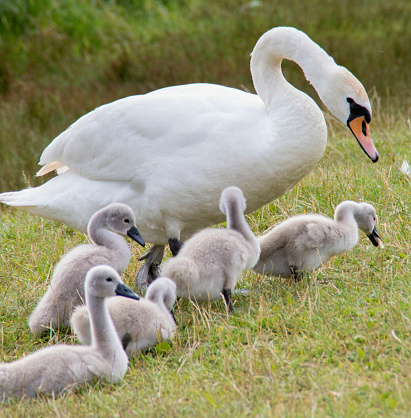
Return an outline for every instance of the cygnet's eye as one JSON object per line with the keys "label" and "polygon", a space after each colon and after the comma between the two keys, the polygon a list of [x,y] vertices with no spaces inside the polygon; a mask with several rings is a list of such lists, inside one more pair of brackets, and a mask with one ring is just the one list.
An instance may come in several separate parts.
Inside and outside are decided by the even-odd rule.
{"label": "cygnet's eye", "polygon": [[107,278],[106,281],[108,282],[112,282],[112,278]]}
{"label": "cygnet's eye", "polygon": [[129,224],[130,222],[130,220],[126,218],[125,220],[124,218],[124,222]]}

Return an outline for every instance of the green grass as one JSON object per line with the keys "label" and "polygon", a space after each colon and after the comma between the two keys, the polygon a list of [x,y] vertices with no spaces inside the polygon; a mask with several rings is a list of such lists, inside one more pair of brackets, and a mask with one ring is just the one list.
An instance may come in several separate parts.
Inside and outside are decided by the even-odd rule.
{"label": "green grass", "polygon": [[[222,301],[199,307],[183,300],[177,310],[178,331],[173,341],[143,355],[133,357],[124,380],[119,384],[98,383],[54,399],[16,401],[0,408],[0,416],[165,416],[334,416],[339,417],[408,416],[411,409],[411,331],[410,248],[410,179],[398,170],[407,146],[400,141],[408,136],[409,126],[400,116],[381,121],[377,115],[374,125],[374,139],[382,158],[377,164],[370,163],[347,131],[330,121],[330,131],[334,132],[320,165],[291,191],[247,218],[255,234],[261,234],[275,223],[290,216],[306,212],[316,212],[332,216],[334,207],[344,199],[363,200],[373,203],[377,209],[380,232],[386,246],[384,250],[376,249],[363,234],[353,251],[334,258],[315,274],[298,284],[277,278],[268,278],[249,272],[243,274],[239,286],[252,290],[250,296],[235,296],[236,314],[227,315]],[[78,243],[86,241],[86,237],[66,227],[2,206],[0,227],[1,251],[0,291],[2,295],[0,311],[0,352],[2,361],[12,361],[42,346],[59,342],[76,343],[69,331],[47,336],[39,340],[30,335],[27,324],[29,314],[47,287],[51,272],[61,255]],[[133,288],[135,275],[141,264],[137,260],[144,250],[133,245],[133,259],[123,279]]]}
{"label": "green grass", "polygon": [[[222,302],[199,306],[183,301],[177,310],[178,331],[172,343],[133,358],[125,378],[120,384],[97,383],[54,399],[19,401],[0,406],[0,416],[246,416],[329,416],[334,417],[411,416],[411,383],[410,194],[411,180],[399,171],[404,154],[410,160],[410,80],[411,2],[397,1],[313,0],[309,2],[264,1],[260,7],[249,8],[233,0],[106,1],[70,0],[48,0],[18,0],[0,5],[0,192],[40,183],[34,176],[41,151],[52,139],[83,114],[106,102],[168,85],[195,82],[213,82],[253,91],[249,69],[249,54],[260,34],[274,26],[289,25],[302,29],[361,80],[369,92],[373,107],[372,136],[382,159],[374,166],[363,154],[347,129],[329,117],[329,143],[320,165],[291,191],[248,217],[252,229],[259,235],[277,222],[299,213],[316,212],[332,216],[334,207],[343,199],[366,200],[377,207],[380,233],[386,246],[385,250],[375,249],[363,234],[354,251],[335,258],[308,279],[298,284],[245,272],[238,286],[252,290],[249,297],[235,297],[236,314],[227,316]],[[69,228],[2,206],[0,210],[0,361],[12,361],[43,346],[58,342],[77,343],[69,330],[36,339],[28,331],[27,318],[48,285],[53,268],[63,254],[87,238]],[[316,97],[296,67],[286,63],[284,71],[292,83]],[[133,259],[123,278],[132,288],[143,249],[132,245]]]}

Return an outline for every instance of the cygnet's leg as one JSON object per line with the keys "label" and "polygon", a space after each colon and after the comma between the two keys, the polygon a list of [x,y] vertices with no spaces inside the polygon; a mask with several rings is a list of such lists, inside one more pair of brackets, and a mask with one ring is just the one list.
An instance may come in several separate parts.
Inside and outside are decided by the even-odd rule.
{"label": "cygnet's leg", "polygon": [[127,348],[127,347],[129,344],[131,340],[131,335],[128,333],[126,333],[123,337],[121,341],[122,341],[122,345],[125,352]]}
{"label": "cygnet's leg", "polygon": [[178,253],[183,246],[185,244],[177,238],[170,238],[169,241],[169,247],[174,258]]}
{"label": "cygnet's leg", "polygon": [[174,307],[173,307],[170,312],[173,319],[176,325],[177,325],[177,323],[174,313]]}
{"label": "cygnet's leg", "polygon": [[138,272],[136,278],[136,284],[137,288],[142,289],[147,288],[148,285],[153,282],[156,278],[160,276],[159,272],[158,267],[161,263],[164,253],[165,245],[153,245],[149,251],[146,254],[139,258],[139,260],[146,260],[143,266]]}
{"label": "cygnet's leg", "polygon": [[299,271],[298,270],[297,266],[293,265],[291,266],[290,267],[291,275],[292,279],[294,279],[296,283],[301,282],[301,275]]}
{"label": "cygnet's leg", "polygon": [[232,293],[231,289],[223,289],[223,292],[222,292],[227,305],[230,312],[234,312],[235,310],[232,303],[231,297]]}

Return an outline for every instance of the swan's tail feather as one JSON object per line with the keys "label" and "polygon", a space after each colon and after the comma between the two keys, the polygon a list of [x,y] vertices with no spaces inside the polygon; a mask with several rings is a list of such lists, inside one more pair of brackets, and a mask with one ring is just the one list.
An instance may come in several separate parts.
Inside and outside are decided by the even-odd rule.
{"label": "swan's tail feather", "polygon": [[37,177],[42,176],[54,170],[56,170],[58,174],[60,174],[68,170],[68,167],[62,163],[58,161],[54,161],[56,162],[49,163],[43,166],[36,174]]}
{"label": "swan's tail feather", "polygon": [[19,191],[11,192],[7,192],[0,194],[0,202],[6,204],[10,206],[18,207],[20,209],[27,210],[31,207],[41,206],[41,202],[39,200],[38,195],[34,190],[37,188],[29,188]]}

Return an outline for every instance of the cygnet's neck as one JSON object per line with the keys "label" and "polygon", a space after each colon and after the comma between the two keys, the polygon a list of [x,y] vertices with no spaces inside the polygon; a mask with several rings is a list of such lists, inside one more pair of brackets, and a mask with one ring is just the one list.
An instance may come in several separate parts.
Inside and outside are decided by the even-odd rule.
{"label": "cygnet's neck", "polygon": [[358,226],[357,222],[355,218],[356,211],[358,210],[358,203],[351,201],[346,201],[341,203],[336,207],[335,211],[334,218],[339,228],[344,235],[345,239],[347,243],[347,247],[352,248],[358,241]]}
{"label": "cygnet's neck", "polygon": [[235,230],[241,233],[247,241],[253,241],[256,239],[247,222],[244,215],[244,212],[239,201],[236,199],[227,199],[224,203],[224,209],[226,216],[226,221],[227,229]]}
{"label": "cygnet's neck", "polygon": [[165,295],[163,290],[159,291],[158,292],[158,288],[155,292],[149,294],[148,298],[149,300],[157,305],[165,315],[170,315],[170,311],[165,304],[165,299],[166,295]]}
{"label": "cygnet's neck", "polygon": [[281,69],[281,63],[283,59],[291,60],[301,67],[307,79],[314,87],[320,95],[327,84],[327,74],[331,74],[336,67],[334,60],[320,47],[316,44],[305,34],[297,29],[285,27],[279,27],[271,30],[262,35],[256,44],[251,56],[251,71],[255,88],[258,94],[269,109],[276,102],[284,100],[295,90],[286,80],[283,75]]}
{"label": "cygnet's neck", "polygon": [[92,218],[88,226],[88,234],[91,241],[96,245],[102,246],[108,249],[113,253],[112,260],[117,269],[120,273],[124,271],[130,262],[131,252],[127,242],[124,237],[107,229],[107,225],[104,218]]}
{"label": "cygnet's neck", "polygon": [[96,297],[86,293],[86,304],[89,312],[92,346],[106,358],[111,358],[117,353],[121,353],[123,349],[113,323],[107,309],[105,298]]}

